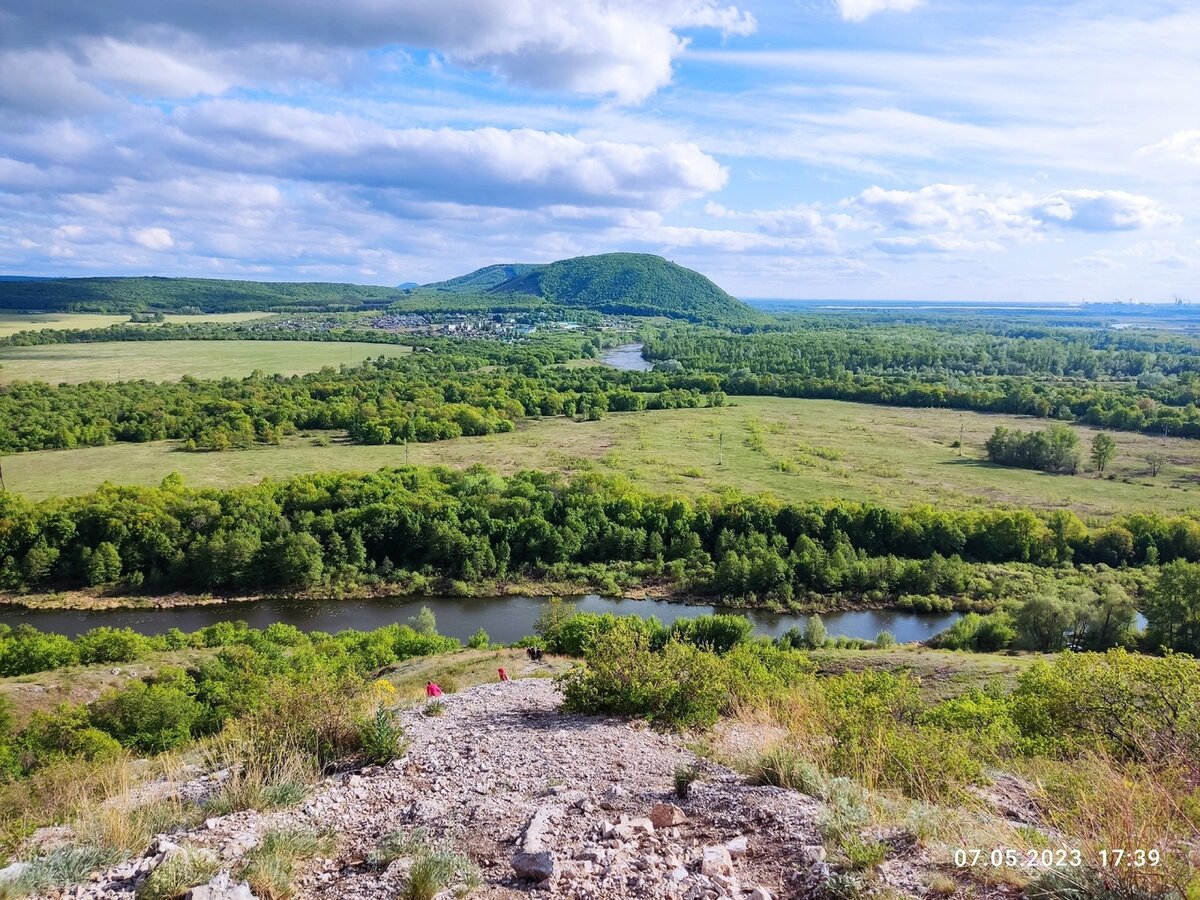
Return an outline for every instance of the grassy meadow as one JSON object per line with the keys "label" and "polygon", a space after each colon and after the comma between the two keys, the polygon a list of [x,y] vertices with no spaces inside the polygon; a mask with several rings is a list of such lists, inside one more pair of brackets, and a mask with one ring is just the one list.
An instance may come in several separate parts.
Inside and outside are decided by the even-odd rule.
{"label": "grassy meadow", "polygon": [[[408,447],[409,462],[464,467],[481,463],[506,473],[530,468],[570,472],[589,470],[624,475],[643,488],[696,495],[731,488],[744,492],[768,492],[789,500],[841,498],[882,502],[898,507],[922,503],[958,508],[1005,503],[1043,509],[1069,508],[1086,518],[1100,519],[1135,510],[1174,512],[1200,509],[1200,442],[1114,433],[1119,453],[1103,479],[1090,472],[1069,476],[989,465],[983,458],[982,444],[997,425],[1038,428],[1045,422],[1026,418],[929,409],[908,409],[833,401],[738,397],[732,407],[611,414],[597,422],[578,422],[562,417],[522,423],[515,432]],[[368,470],[405,463],[405,449],[398,446],[360,446],[296,435],[279,446],[224,453],[186,453],[170,442],[23,453],[3,460],[8,489],[35,498],[88,491],[103,482],[155,484],[175,470],[196,486],[221,486],[333,469]],[[1163,451],[1170,461],[1156,479],[1150,476],[1143,458],[1150,450]],[[1095,431],[1077,427],[1085,451]],[[962,452],[951,446],[962,432]]]}
{"label": "grassy meadow", "polygon": [[68,382],[135,380],[166,381],[192,375],[198,378],[244,377],[258,368],[269,373],[290,375],[316,371],[324,366],[355,365],[370,357],[401,355],[411,349],[397,345],[355,342],[243,341],[117,341],[111,342],[0,348],[0,384],[21,380],[41,380],[54,384]]}
{"label": "grassy meadow", "polygon": [[[129,324],[129,314],[99,314],[58,312],[29,314],[6,312],[0,312],[0,337],[4,337],[23,331],[50,330],[81,330],[107,327],[116,324]],[[273,316],[271,312],[236,312],[232,313],[213,313],[194,315],[165,314],[166,323],[184,324],[195,323],[238,323]],[[153,327],[154,323],[147,323],[147,327]]]}

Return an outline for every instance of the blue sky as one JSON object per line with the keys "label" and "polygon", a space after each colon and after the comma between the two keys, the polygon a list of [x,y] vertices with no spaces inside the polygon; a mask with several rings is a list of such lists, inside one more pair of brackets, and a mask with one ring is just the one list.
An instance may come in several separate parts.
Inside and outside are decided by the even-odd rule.
{"label": "blue sky", "polygon": [[716,0],[439,0],[173,0],[0,0],[0,274],[154,274],[395,283],[439,279],[494,262],[539,261],[611,250],[651,251],[699,269],[739,296],[967,299],[1200,299],[1200,5],[1195,2],[998,2],[957,0],[754,0],[735,6]]}

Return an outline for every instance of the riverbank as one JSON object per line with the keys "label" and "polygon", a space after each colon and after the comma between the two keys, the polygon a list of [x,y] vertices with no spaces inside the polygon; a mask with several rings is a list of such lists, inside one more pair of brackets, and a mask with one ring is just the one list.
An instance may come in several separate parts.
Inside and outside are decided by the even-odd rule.
{"label": "riverbank", "polygon": [[879,598],[848,594],[812,595],[787,605],[775,603],[744,604],[735,597],[717,597],[690,592],[663,581],[645,582],[612,590],[612,586],[572,580],[527,580],[481,581],[471,586],[459,581],[437,579],[416,590],[397,582],[383,585],[323,587],[305,591],[281,592],[242,592],[230,594],[175,592],[160,594],[137,594],[97,588],[27,593],[0,592],[0,607],[17,607],[22,609],[96,611],[124,609],[166,609],[276,601],[357,600],[390,599],[417,601],[423,598],[473,598],[522,596],[546,598],[618,593],[622,598],[696,606],[717,605],[733,611],[758,611],[777,614],[807,615],[869,610],[987,612],[996,607],[959,596],[949,596],[950,608],[939,610],[914,610],[897,602],[881,602]]}
{"label": "riverbank", "polygon": [[[77,637],[98,627],[130,630],[151,637],[177,629],[190,633],[225,622],[243,622],[252,628],[265,629],[276,623],[293,626],[303,632],[367,631],[413,621],[425,607],[435,616],[440,633],[466,643],[482,628],[493,642],[510,644],[535,633],[549,602],[545,596],[515,594],[474,597],[446,596],[390,596],[367,598],[276,598],[191,606],[90,609],[0,607],[0,625],[16,628],[28,625],[42,632]],[[578,612],[657,619],[665,625],[703,615],[736,614],[748,617],[757,636],[775,638],[805,628],[809,617],[804,614],[691,603],[687,604],[658,599],[636,599],[590,593],[567,596],[567,603]],[[823,613],[822,617],[829,635],[870,641],[886,630],[898,643],[923,642],[949,626],[962,614],[953,612],[931,613],[874,609]]]}

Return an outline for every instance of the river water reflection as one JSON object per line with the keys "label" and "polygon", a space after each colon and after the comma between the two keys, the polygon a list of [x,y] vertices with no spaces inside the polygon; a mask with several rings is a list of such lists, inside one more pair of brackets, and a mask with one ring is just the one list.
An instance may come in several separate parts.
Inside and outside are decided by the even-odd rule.
{"label": "river water reflection", "polygon": [[[25,621],[39,629],[73,636],[96,626],[127,627],[151,636],[175,627],[190,632],[220,621],[242,620],[259,629],[275,622],[290,623],[306,631],[369,630],[393,623],[404,623],[426,605],[436,614],[439,632],[464,640],[482,626],[494,641],[509,643],[533,632],[533,625],[546,602],[545,598],[509,596],[475,598],[437,597],[354,600],[324,599],[296,600],[275,599],[167,609],[58,610],[25,610],[14,607],[0,607],[0,621],[13,627]],[[927,614],[896,610],[856,610],[822,615],[830,635],[872,639],[882,630],[890,631],[900,643],[927,639],[956,620],[960,613]],[[666,625],[680,618],[732,610],[706,605],[687,605],[660,600],[638,600],[587,595],[571,599],[580,611],[659,617]],[[806,617],[755,610],[743,612],[752,620],[758,635],[779,636],[793,626],[803,627]]]}

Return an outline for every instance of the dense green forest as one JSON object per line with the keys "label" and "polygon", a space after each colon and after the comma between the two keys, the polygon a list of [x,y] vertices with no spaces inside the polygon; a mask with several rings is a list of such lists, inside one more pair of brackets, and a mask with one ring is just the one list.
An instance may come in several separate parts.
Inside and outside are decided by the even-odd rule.
{"label": "dense green forest", "polygon": [[839,315],[795,317],[745,335],[704,328],[643,329],[644,355],[668,371],[721,374],[721,389],[732,395],[765,395],[846,400],[916,407],[944,407],[1035,416],[1153,434],[1200,437],[1199,341],[1187,336],[1093,328],[1069,329],[986,320],[901,324],[876,316],[853,319]]}
{"label": "dense green forest", "polygon": [[177,312],[226,312],[313,309],[346,310],[385,306],[403,293],[391,287],[317,282],[300,283],[184,278],[129,277],[98,277],[11,281],[0,281],[0,309],[27,311],[63,311],[109,313],[129,313],[146,310]]}
{"label": "dense green forest", "polygon": [[[173,477],[159,488],[105,487],[93,494],[33,503],[0,494],[0,586],[10,589],[120,585],[132,590],[305,590],[390,583],[395,591],[435,584],[454,592],[479,581],[518,578],[578,580],[607,590],[656,578],[688,591],[753,604],[785,605],[814,595],[844,593],[916,608],[948,608],[954,600],[991,609],[1006,595],[985,563],[1049,568],[1047,580],[1026,572],[1027,590],[1055,596],[1069,587],[1076,602],[1111,612],[1104,590],[1079,600],[1098,573],[1075,579],[1080,567],[1152,566],[1176,561],[1200,572],[1200,522],[1190,517],[1129,515],[1103,528],[1090,529],[1069,511],[1043,516],[1022,510],[948,512],[926,507],[903,511],[863,504],[785,504],[768,498],[710,497],[698,502],[635,491],[621,480],[587,476],[568,481],[535,472],[504,478],[479,468],[464,471],[407,467],[363,475],[316,475],[231,490],[189,490]],[[1150,648],[1200,649],[1200,592],[1188,587],[1148,606]],[[1125,599],[1128,621],[1105,635],[1114,644],[1127,641],[1133,606]],[[1068,622],[1055,640],[1066,645]]]}

